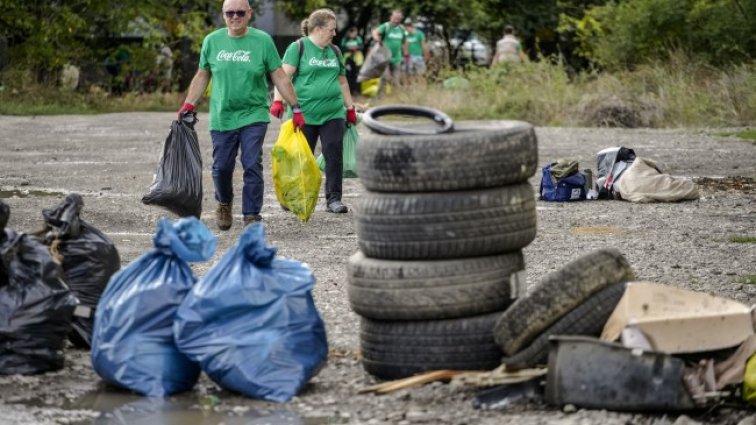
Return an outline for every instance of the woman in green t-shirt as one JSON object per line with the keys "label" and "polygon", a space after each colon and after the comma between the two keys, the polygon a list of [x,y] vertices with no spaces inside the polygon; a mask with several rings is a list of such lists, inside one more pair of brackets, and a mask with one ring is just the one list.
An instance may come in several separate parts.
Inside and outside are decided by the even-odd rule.
{"label": "woman in green t-shirt", "polygon": [[[302,22],[302,32],[304,37],[292,43],[286,50],[283,60],[283,69],[291,77],[303,114],[308,117],[302,130],[313,153],[319,137],[323,154],[326,164],[326,180],[325,184],[327,211],[335,213],[345,213],[349,210],[342,202],[342,160],[345,123],[356,124],[356,114],[345,75],[344,60],[338,48],[331,44],[336,32],[336,15],[329,9],[318,9]],[[282,118],[284,111],[282,98],[276,89],[270,112],[275,117]]]}

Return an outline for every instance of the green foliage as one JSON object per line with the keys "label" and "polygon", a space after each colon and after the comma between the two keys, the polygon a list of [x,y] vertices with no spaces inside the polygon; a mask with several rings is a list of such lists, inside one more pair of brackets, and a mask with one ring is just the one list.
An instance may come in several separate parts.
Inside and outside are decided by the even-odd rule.
{"label": "green foliage", "polygon": [[718,66],[727,64],[748,62],[756,56],[756,1],[743,2],[736,0],[648,0],[614,1],[602,5],[590,7],[581,16],[572,16],[565,14],[561,15],[559,29],[562,34],[575,40],[580,47],[576,49],[577,53],[608,69],[623,69],[656,60],[666,60],[669,51],[683,51],[687,56]]}
{"label": "green foliage", "polygon": [[756,243],[756,236],[737,235],[730,237],[730,242],[737,243],[749,244],[753,244]]}
{"label": "green foliage", "polygon": [[[457,119],[521,119],[540,125],[590,126],[617,125],[632,127],[656,127],[705,126],[720,127],[743,126],[756,121],[756,66],[748,65],[731,66],[719,69],[678,56],[674,63],[657,63],[640,66],[635,70],[612,73],[586,72],[570,77],[564,62],[556,59],[538,61],[517,65],[503,64],[492,69],[474,69],[463,74],[456,71],[446,71],[439,76],[439,81],[422,86],[396,92],[385,99],[385,103],[402,103],[427,105],[439,108]],[[453,77],[466,79],[469,84],[455,84],[456,88],[444,88],[443,81]]]}
{"label": "green foliage", "polygon": [[[183,96],[177,93],[158,93],[148,94],[126,93],[122,96],[114,96],[94,85],[87,93],[67,90],[47,85],[36,85],[29,76],[23,77],[23,72],[15,71],[4,73],[6,78],[10,74],[26,83],[21,89],[16,86],[3,86],[0,92],[0,115],[48,115],[71,114],[88,114],[135,111],[156,111],[175,112],[176,108],[183,100]],[[206,105],[200,105],[201,110],[205,110]]]}
{"label": "green foliage", "polygon": [[[174,46],[182,38],[189,38],[197,51],[208,28],[208,12],[219,5],[211,0],[170,1],[142,0],[123,0],[114,3],[91,0],[66,0],[21,2],[13,0],[0,0],[0,36],[9,39],[11,65],[34,71],[36,81],[54,80],[57,70],[66,63],[82,64],[101,63],[109,56],[120,49],[126,49],[133,60],[131,68],[145,71],[153,66],[158,45],[165,44]],[[117,45],[123,34],[135,34],[145,37],[141,44]]]}
{"label": "green foliage", "polygon": [[747,274],[739,277],[738,282],[740,283],[752,285],[756,285],[756,274]]}
{"label": "green foliage", "polygon": [[747,140],[756,145],[756,130],[746,130],[739,132],[730,132],[718,133],[717,136],[728,137],[735,137]]}

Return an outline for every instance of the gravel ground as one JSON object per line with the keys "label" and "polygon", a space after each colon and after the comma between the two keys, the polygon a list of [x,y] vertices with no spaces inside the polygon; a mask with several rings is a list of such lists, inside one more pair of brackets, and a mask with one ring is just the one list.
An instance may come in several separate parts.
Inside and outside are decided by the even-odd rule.
{"label": "gravel ground", "polygon": [[[557,423],[562,424],[683,424],[696,422],[739,423],[748,413],[732,407],[680,416],[673,414],[646,415],[552,408],[535,403],[503,411],[480,411],[471,406],[476,390],[439,383],[382,396],[358,393],[359,389],[377,381],[362,370],[359,362],[358,319],[346,302],[345,260],[358,249],[353,214],[339,215],[327,214],[322,203],[307,226],[278,208],[270,177],[270,149],[278,133],[277,124],[271,124],[265,144],[266,189],[263,215],[270,244],[278,247],[281,255],[307,262],[313,269],[318,280],[313,296],[326,322],[331,352],[327,366],[293,402],[280,405],[248,399],[220,390],[204,376],[195,390],[162,403],[130,395],[104,385],[92,370],[86,353],[69,348],[64,370],[39,376],[0,376],[0,424],[170,423],[176,416],[184,424],[341,423],[386,424],[432,423],[439,424]],[[620,145],[634,148],[638,155],[658,160],[671,175],[716,178],[702,187],[699,201],[665,204],[635,204],[619,201],[596,201],[568,204],[538,203],[538,236],[524,251],[530,283],[573,258],[597,248],[617,247],[624,253],[640,279],[714,293],[749,304],[756,304],[756,285],[745,283],[756,274],[756,244],[732,243],[731,236],[756,236],[756,146],[748,142],[712,135],[720,130],[648,130],[537,128],[540,164],[559,157],[575,157],[583,168],[595,166],[595,153],[606,147]],[[41,209],[58,204],[64,193],[79,192],[85,199],[83,218],[113,237],[125,265],[152,247],[151,236],[162,210],[142,205],[140,199],[151,182],[156,161],[173,115],[165,113],[132,113],[91,116],[0,117],[0,197],[11,206],[10,228],[29,232],[41,227]],[[205,211],[202,218],[218,236],[219,246],[213,261],[193,267],[199,277],[238,239],[241,229],[240,205],[236,205],[233,229],[221,233],[214,229],[212,183],[210,176],[211,152],[206,117],[201,117],[198,130],[204,157]],[[363,190],[357,178],[344,183],[344,200],[349,206]],[[742,185],[722,183],[721,177],[746,176]],[[241,176],[237,170],[235,190],[239,195]],[[539,178],[530,179],[535,191]],[[756,423],[752,416],[741,423]]]}

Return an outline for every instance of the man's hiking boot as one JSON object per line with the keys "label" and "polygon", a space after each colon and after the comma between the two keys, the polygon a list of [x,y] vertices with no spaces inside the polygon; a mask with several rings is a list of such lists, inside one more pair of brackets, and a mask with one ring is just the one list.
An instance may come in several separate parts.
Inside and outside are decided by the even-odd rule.
{"label": "man's hiking boot", "polygon": [[347,213],[348,211],[348,207],[339,200],[332,202],[328,204],[326,211],[328,212],[335,213]]}
{"label": "man's hiking boot", "polygon": [[216,211],[216,222],[219,229],[224,231],[230,229],[232,222],[232,203],[225,203],[219,202]]}
{"label": "man's hiking boot", "polygon": [[244,227],[255,223],[262,222],[263,219],[261,215],[257,214],[253,214],[255,215],[246,215],[243,217],[243,221]]}

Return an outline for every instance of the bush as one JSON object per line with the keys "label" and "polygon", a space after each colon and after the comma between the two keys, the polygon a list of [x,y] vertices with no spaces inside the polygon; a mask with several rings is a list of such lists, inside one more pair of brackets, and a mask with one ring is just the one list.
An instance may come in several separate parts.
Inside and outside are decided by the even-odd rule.
{"label": "bush", "polygon": [[[545,60],[522,64],[478,69],[463,73],[448,70],[442,74],[439,81],[396,91],[385,99],[384,103],[402,103],[432,106],[445,112],[456,119],[520,119],[539,125],[562,126],[670,127],[689,126],[697,127],[746,126],[756,121],[756,65],[734,65],[718,69],[677,52],[668,55],[672,60],[639,66],[634,71],[620,71],[613,73],[592,71],[579,74],[570,78],[562,62]],[[449,85],[445,89],[443,82],[464,77],[469,83]]]}
{"label": "bush", "polygon": [[600,66],[613,70],[619,70],[658,60],[665,60],[669,51],[684,51],[686,55],[702,62],[718,66],[748,62],[756,57],[756,22],[752,18],[756,13],[756,1],[710,0],[635,0],[631,2],[612,1],[604,5],[590,8],[581,20],[562,15],[560,29],[563,34],[573,34],[580,46],[577,52]]}

